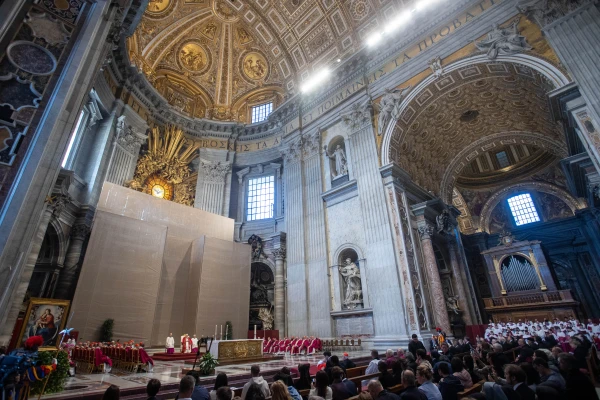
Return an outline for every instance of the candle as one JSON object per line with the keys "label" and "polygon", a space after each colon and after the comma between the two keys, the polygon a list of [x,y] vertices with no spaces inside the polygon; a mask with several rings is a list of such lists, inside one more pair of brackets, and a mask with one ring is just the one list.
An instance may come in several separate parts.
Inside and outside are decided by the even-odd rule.
{"label": "candle", "polygon": [[223,325],[221,325],[221,340],[223,340]]}
{"label": "candle", "polygon": [[257,325],[254,325],[254,339],[256,339],[257,331]]}
{"label": "candle", "polygon": [[216,339],[217,335],[217,325],[215,325],[215,334],[214,336]]}

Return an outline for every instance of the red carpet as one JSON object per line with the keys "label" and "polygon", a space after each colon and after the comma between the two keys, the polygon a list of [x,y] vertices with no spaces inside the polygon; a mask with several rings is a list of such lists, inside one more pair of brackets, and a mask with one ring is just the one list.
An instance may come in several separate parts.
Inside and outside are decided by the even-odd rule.
{"label": "red carpet", "polygon": [[[165,361],[194,361],[196,357],[196,353],[176,353],[172,354],[160,353],[155,353],[151,356],[154,360]],[[199,360],[203,354],[201,353],[198,357]]]}

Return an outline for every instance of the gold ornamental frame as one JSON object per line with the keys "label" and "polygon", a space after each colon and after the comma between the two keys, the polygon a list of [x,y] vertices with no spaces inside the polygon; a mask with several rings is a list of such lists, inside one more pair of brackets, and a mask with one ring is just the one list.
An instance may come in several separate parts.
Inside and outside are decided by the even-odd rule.
{"label": "gold ornamental frame", "polygon": [[[67,322],[70,305],[70,300],[66,300],[43,298],[31,298],[27,307],[27,308],[20,331],[17,343],[17,347],[23,347],[23,339],[27,330],[32,327],[30,323],[32,319],[36,321],[38,310],[43,310],[45,305],[53,308],[62,307],[62,312],[60,320],[55,325],[56,332],[53,336],[52,341],[55,344],[47,345],[43,345],[39,347],[39,351],[57,350],[60,342],[60,337],[59,333],[65,328]],[[37,314],[32,315],[32,311]]]}

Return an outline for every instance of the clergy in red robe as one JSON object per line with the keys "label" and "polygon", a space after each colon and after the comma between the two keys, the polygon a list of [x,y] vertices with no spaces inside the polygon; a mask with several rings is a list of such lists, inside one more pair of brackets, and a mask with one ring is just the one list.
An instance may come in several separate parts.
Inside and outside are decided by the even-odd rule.
{"label": "clergy in red robe", "polygon": [[184,353],[191,353],[192,345],[192,341],[188,334],[186,334],[182,337],[182,341],[181,352]]}
{"label": "clergy in red robe", "polygon": [[302,341],[300,345],[299,344],[298,354],[300,354],[304,351],[305,354],[308,354],[308,348],[311,342],[308,337],[305,336]]}
{"label": "clergy in red robe", "polygon": [[307,354],[313,354],[317,351],[319,350],[318,345],[319,339],[314,337],[311,337],[310,340],[307,350]]}
{"label": "clergy in red robe", "polygon": [[289,353],[290,353],[290,355],[292,350],[299,338],[292,337],[292,338],[286,347],[286,348],[285,352]]}
{"label": "clergy in red robe", "polygon": [[269,354],[272,344],[272,342],[270,336],[266,341],[263,342],[263,353],[265,354]]}

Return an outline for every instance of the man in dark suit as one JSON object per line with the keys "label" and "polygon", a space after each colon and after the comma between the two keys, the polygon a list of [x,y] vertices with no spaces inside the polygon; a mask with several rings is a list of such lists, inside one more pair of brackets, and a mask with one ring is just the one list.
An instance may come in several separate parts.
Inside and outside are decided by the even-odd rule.
{"label": "man in dark suit", "polygon": [[518,342],[519,344],[519,349],[520,347],[519,355],[515,363],[518,364],[525,362],[531,362],[533,357],[534,351],[534,349],[529,346],[529,345],[525,343],[525,340],[521,339],[520,338]]}
{"label": "man in dark suit", "polygon": [[418,349],[422,349],[426,350],[425,347],[422,342],[418,340],[418,336],[415,334],[412,335],[412,339],[410,342],[408,346],[408,350],[412,353],[416,360],[416,352]]}
{"label": "man in dark suit", "polygon": [[535,400],[535,392],[527,386],[527,376],[524,370],[518,366],[513,364],[510,364],[505,367],[505,377],[508,384],[501,388],[509,400]]}
{"label": "man in dark suit", "polygon": [[161,386],[161,382],[157,379],[152,379],[148,382],[147,386],[147,390],[148,400],[155,400],[157,399],[156,395],[157,395],[159,391]]}

